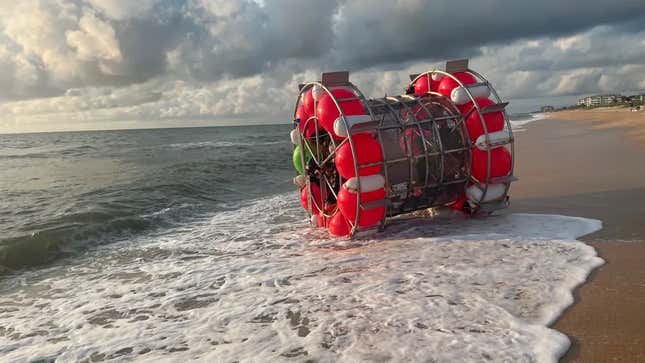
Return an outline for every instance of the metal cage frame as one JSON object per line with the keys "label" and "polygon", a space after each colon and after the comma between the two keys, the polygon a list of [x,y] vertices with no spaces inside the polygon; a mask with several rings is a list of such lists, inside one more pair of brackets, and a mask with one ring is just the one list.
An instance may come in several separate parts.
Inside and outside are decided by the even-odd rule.
{"label": "metal cage frame", "polygon": [[[474,107],[463,115],[463,120],[467,119],[472,112],[477,112],[484,133],[487,157],[487,163],[486,180],[482,181],[478,180],[471,175],[471,182],[482,191],[481,197],[477,200],[472,201],[473,213],[480,211],[488,213],[508,207],[508,192],[512,182],[519,179],[514,176],[515,156],[514,137],[510,120],[505,109],[508,103],[503,101],[489,81],[479,73],[469,68],[467,59],[446,62],[446,71],[432,70],[419,74],[410,76],[411,81],[405,89],[407,90],[414,86],[417,81],[425,75],[428,83],[428,91],[433,74],[437,74],[443,77],[449,77],[453,80],[465,91]],[[491,149],[498,147],[505,147],[508,144],[510,148],[511,160],[511,167],[507,176],[491,178],[491,170],[492,166]],[[508,138],[499,142],[491,142],[484,115],[493,112],[501,112],[504,119],[504,129],[508,134]],[[482,85],[487,87],[496,104],[482,108],[477,103],[470,89]],[[502,196],[490,201],[484,202],[488,191],[491,184],[505,184],[505,189]],[[465,85],[452,74],[458,72],[467,72],[473,75],[479,81],[475,84]],[[439,95],[441,94],[429,90],[429,94]]]}
{"label": "metal cage frame", "polygon": [[[301,175],[305,178],[307,191],[307,212],[310,218],[313,214],[312,207],[316,207],[324,221],[339,212],[337,204],[332,212],[325,210],[325,202],[329,192],[337,199],[335,188],[324,173],[320,174],[319,186],[323,205],[319,205],[312,194],[310,177],[307,172],[306,152],[321,171],[328,163],[332,162],[336,153],[345,143],[349,143],[354,165],[354,172],[357,177],[356,210],[354,221],[347,218],[351,227],[350,236],[362,231],[377,229],[382,231],[388,218],[398,214],[420,209],[439,206],[433,204],[418,206],[414,210],[393,211],[391,200],[392,196],[388,168],[389,164],[408,161],[411,166],[415,159],[424,158],[426,164],[423,188],[441,188],[444,184],[445,154],[453,152],[462,152],[466,154],[464,167],[466,176],[452,183],[463,183],[463,195],[467,186],[471,184],[476,185],[483,192],[478,201],[472,201],[471,213],[483,212],[488,213],[508,206],[508,192],[511,182],[517,179],[513,176],[514,166],[514,141],[510,121],[505,111],[505,105],[492,86],[483,76],[467,67],[467,60],[447,62],[445,71],[432,70],[410,77],[411,81],[406,89],[412,87],[419,78],[426,74],[429,83],[433,73],[452,78],[465,90],[474,106],[464,116],[449,98],[435,92],[418,95],[405,94],[400,96],[369,99],[350,81],[348,72],[323,73],[322,80],[299,85],[299,91],[294,110],[294,128],[299,132],[298,145],[303,168]],[[316,115],[318,100],[314,96],[314,113],[306,120],[297,120],[297,112],[306,94],[315,87],[328,95],[336,107],[348,136],[339,142],[322,128]],[[485,182],[480,181],[471,176],[472,155],[471,150],[475,145],[471,142],[464,120],[473,112],[477,112],[484,131],[488,162]],[[389,128],[416,129],[417,135],[421,137],[424,151],[421,156],[411,155],[411,148],[408,138],[404,137],[406,145],[406,157],[388,161],[383,141],[383,132]],[[427,123],[431,124],[435,139],[441,143],[437,122],[443,120],[451,120],[461,129],[462,147],[454,150],[445,150],[441,144],[438,153],[429,153],[426,144],[426,137],[422,126]],[[365,203],[361,202],[361,194],[360,168],[382,164],[382,173],[385,178],[386,199]],[[382,162],[360,165],[353,135],[362,132],[375,133],[382,150]],[[491,178],[491,148],[510,144],[511,160],[511,168],[508,176],[497,178]],[[509,138],[503,143],[492,144],[483,114],[502,111]],[[355,125],[350,125],[340,103],[355,100],[360,101],[369,117],[369,121]],[[468,88],[486,84],[495,100],[496,104],[488,107],[481,108]],[[366,210],[384,207],[385,212],[379,223],[370,227],[359,227],[361,209]],[[428,185],[429,161],[430,156],[439,156],[441,160],[441,169],[438,183]],[[420,106],[428,118],[419,120],[415,117],[404,122],[393,106],[401,107],[411,114],[415,113],[413,105]],[[396,119],[398,125],[384,126],[384,117],[378,118],[373,109],[378,106],[387,108]],[[484,202],[490,184],[505,184],[503,196],[491,201]],[[472,85],[465,85],[450,73],[466,71],[474,75],[480,81]],[[343,88],[352,91],[356,97],[336,98],[331,91],[338,88]],[[443,108],[448,115],[437,117],[427,108],[429,103]],[[299,126],[303,123],[302,130],[306,130],[312,122],[316,133],[307,139]],[[413,189],[413,172],[410,166],[408,193]],[[329,138],[328,155],[321,147],[325,138]],[[315,141],[316,146],[314,151],[310,141]]]}

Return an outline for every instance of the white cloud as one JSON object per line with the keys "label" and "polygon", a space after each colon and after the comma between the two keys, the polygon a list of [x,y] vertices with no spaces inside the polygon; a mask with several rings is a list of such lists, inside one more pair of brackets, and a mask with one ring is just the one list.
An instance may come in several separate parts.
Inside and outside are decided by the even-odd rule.
{"label": "white cloud", "polygon": [[122,57],[118,42],[115,37],[115,31],[108,23],[97,18],[93,11],[85,9],[79,21],[79,30],[69,31],[65,32],[67,43],[71,48],[76,50],[77,58],[82,61],[94,61],[92,60],[119,62],[122,61]]}
{"label": "white cloud", "polygon": [[[319,78],[320,70],[351,69],[352,80],[370,97],[401,93],[409,75],[434,67],[440,59],[469,56],[473,67],[488,77],[505,99],[565,96],[589,93],[644,89],[645,27],[630,23],[643,3],[625,0],[622,7],[614,4],[575,11],[553,7],[551,1],[530,4],[531,12],[513,2],[494,0],[484,7],[457,0],[452,4],[442,1],[411,0],[385,4],[374,0],[347,1],[233,0],[24,0],[0,3],[0,132],[28,125],[51,128],[54,124],[76,122],[80,128],[89,123],[146,122],[153,126],[165,120],[212,120],[289,120],[298,83]],[[517,16],[500,18],[488,17],[497,6],[505,6]],[[458,20],[451,16],[454,6],[461,8]],[[566,25],[549,26],[555,16]]]}
{"label": "white cloud", "polygon": [[560,38],[554,41],[554,45],[562,51],[566,51],[574,49],[580,51],[584,52],[589,50],[591,46],[591,42],[589,38],[578,35],[573,36]]}

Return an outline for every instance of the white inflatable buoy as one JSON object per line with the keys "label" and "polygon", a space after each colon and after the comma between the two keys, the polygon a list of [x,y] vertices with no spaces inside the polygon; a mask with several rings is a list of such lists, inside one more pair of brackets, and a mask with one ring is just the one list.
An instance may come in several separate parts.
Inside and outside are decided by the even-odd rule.
{"label": "white inflatable buoy", "polygon": [[506,186],[503,184],[490,184],[488,186],[484,200],[479,200],[482,198],[483,190],[479,187],[475,185],[471,186],[466,189],[466,195],[469,200],[480,203],[492,201],[500,198],[505,195]]}
{"label": "white inflatable buoy", "polygon": [[[349,116],[344,116],[347,123],[347,127],[351,130],[351,128],[355,125],[372,121],[371,117],[368,115],[353,115]],[[338,117],[334,122],[333,128],[335,133],[339,136],[344,137],[348,137],[349,133],[341,117]]]}
{"label": "white inflatable buoy", "polygon": [[290,133],[290,137],[292,144],[297,145],[301,144],[300,143],[300,133],[298,129],[293,129]]}
{"label": "white inflatable buoy", "polygon": [[312,95],[314,99],[316,102],[319,101],[322,96],[323,96],[324,92],[323,88],[319,85],[315,84],[312,89]]}
{"label": "white inflatable buoy", "polygon": [[[453,102],[458,105],[465,104],[472,101],[468,94],[465,88],[461,86],[458,86],[451,91],[450,97]],[[490,88],[485,84],[477,84],[479,85],[466,86],[472,95],[474,99],[481,98],[488,98],[490,94]]]}
{"label": "white inflatable buoy", "polygon": [[510,142],[510,135],[507,131],[503,130],[501,131],[493,132],[488,134],[488,143],[486,140],[486,135],[484,134],[480,135],[477,139],[475,144],[479,150],[485,151],[488,149],[494,149],[492,148],[500,147]]}
{"label": "white inflatable buoy", "polygon": [[[364,193],[373,191],[384,188],[385,180],[383,176],[379,174],[374,175],[360,177],[360,184],[361,192]],[[359,188],[358,183],[359,181],[357,177],[352,177],[346,181],[343,185],[348,191],[356,192]]]}

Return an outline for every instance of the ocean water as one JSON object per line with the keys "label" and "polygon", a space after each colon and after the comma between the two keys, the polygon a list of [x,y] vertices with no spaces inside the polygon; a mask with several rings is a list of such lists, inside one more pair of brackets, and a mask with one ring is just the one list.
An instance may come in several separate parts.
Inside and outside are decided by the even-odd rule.
{"label": "ocean water", "polygon": [[16,135],[0,135],[0,191],[2,207],[0,211],[0,271],[35,266],[84,251],[98,244],[111,243],[137,235],[175,226],[214,211],[238,208],[242,201],[290,190],[289,180],[292,176],[288,161],[291,147],[285,134],[290,126],[229,127],[30,134]]}
{"label": "ocean water", "polygon": [[503,214],[483,219],[466,219],[444,210],[433,218],[399,217],[384,232],[353,240],[329,238],[323,230],[310,228],[293,187],[287,126],[147,130],[0,136],[0,192],[3,196],[0,220],[0,264],[5,268],[0,280],[0,361],[19,362],[169,361],[240,362],[292,361],[342,362],[371,361],[478,361],[553,362],[570,346],[566,336],[547,327],[573,300],[571,292],[603,260],[576,238],[601,228],[601,221],[553,215]]}
{"label": "ocean water", "polygon": [[543,113],[518,113],[516,114],[510,114],[509,117],[513,130],[513,132],[521,132],[525,131],[528,124],[545,118],[547,116]]}

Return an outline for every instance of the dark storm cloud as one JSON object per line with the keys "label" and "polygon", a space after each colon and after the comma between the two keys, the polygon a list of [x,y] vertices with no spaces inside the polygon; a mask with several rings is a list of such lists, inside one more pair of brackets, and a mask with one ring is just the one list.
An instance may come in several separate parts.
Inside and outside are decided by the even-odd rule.
{"label": "dark storm cloud", "polygon": [[[616,1],[534,1],[494,0],[486,1],[444,0],[403,0],[386,2],[374,0],[335,1],[249,0],[54,0],[47,1],[26,0],[0,4],[0,64],[5,72],[0,78],[0,99],[30,98],[63,93],[68,88],[91,86],[119,86],[143,82],[161,76],[201,81],[237,78],[272,72],[280,65],[291,64],[298,71],[314,68],[343,68],[358,70],[373,67],[393,68],[416,61],[428,61],[481,54],[481,46],[507,43],[522,38],[553,37],[576,33],[600,24],[610,24],[613,32],[633,32],[642,29],[645,2],[632,0]],[[535,60],[527,59],[526,68],[542,69],[576,67],[581,65],[579,60],[546,60],[536,55]],[[607,54],[598,53],[587,59],[588,64],[607,64]],[[641,53],[629,51],[619,57],[618,62],[633,62]]]}
{"label": "dark storm cloud", "polygon": [[440,59],[463,56],[476,56],[481,45],[501,44],[524,38],[553,37],[571,34],[602,24],[624,24],[633,31],[642,30],[645,22],[637,22],[645,19],[645,2],[641,0],[611,1],[591,0],[560,1],[556,0],[534,1],[501,0],[481,1],[457,0],[418,0],[385,2],[365,0],[347,1],[340,10],[339,20],[335,27],[336,35],[335,54],[337,63],[356,69],[369,66],[423,59]]}
{"label": "dark storm cloud", "polygon": [[311,2],[284,0],[266,0],[263,7],[253,2],[239,2],[231,9],[222,13],[204,12],[201,5],[190,7],[187,16],[193,16],[199,29],[192,33],[180,44],[175,53],[176,61],[187,73],[200,79],[214,80],[224,77],[238,77],[247,76],[274,69],[278,64],[291,59],[300,59],[305,61],[320,57],[324,57],[331,47],[333,38],[332,19],[337,5],[335,1],[315,1]]}

